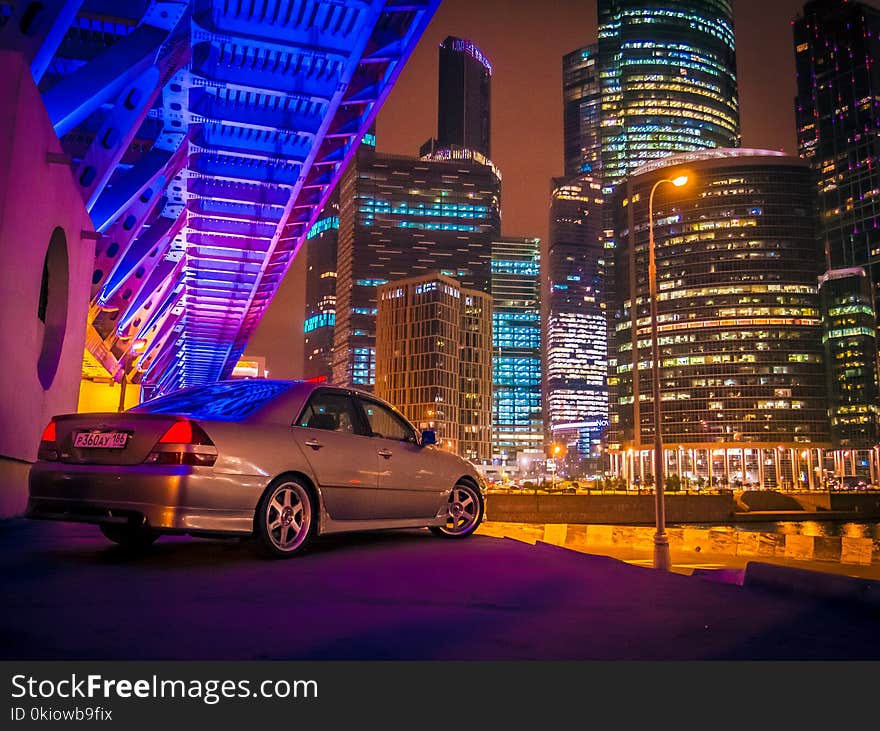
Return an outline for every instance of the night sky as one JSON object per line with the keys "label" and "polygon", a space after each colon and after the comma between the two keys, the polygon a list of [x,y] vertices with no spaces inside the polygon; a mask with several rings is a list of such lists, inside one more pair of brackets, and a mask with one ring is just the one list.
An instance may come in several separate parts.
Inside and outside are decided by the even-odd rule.
{"label": "night sky", "polygon": [[[378,151],[415,156],[421,143],[436,134],[438,45],[448,34],[466,38],[477,44],[492,64],[492,158],[502,171],[502,234],[512,236],[537,236],[547,242],[550,179],[563,173],[561,63],[562,55],[597,40],[596,0],[442,0],[439,8],[379,114],[377,124]],[[795,76],[791,21],[805,4],[800,0],[734,0],[742,140],[742,146],[797,152],[794,116]],[[292,378],[301,376],[305,257],[301,251],[245,351],[248,355],[265,356],[271,377]],[[880,0],[866,2],[877,7]]]}

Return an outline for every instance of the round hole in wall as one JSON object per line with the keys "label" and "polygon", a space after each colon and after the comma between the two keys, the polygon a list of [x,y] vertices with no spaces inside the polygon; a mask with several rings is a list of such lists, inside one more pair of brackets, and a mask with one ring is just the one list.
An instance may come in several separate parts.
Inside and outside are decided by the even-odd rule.
{"label": "round hole in wall", "polygon": [[37,365],[38,378],[44,390],[48,390],[53,383],[60,361],[66,329],[68,309],[69,278],[68,252],[65,232],[62,228],[56,227],[51,235],[43,266],[37,315],[42,324],[43,330],[42,346]]}

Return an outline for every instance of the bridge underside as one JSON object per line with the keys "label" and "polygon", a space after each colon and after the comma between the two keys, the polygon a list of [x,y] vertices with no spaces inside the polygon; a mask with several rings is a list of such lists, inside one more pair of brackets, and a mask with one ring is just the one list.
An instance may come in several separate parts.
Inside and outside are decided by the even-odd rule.
{"label": "bridge underside", "polygon": [[24,53],[64,154],[49,162],[68,164],[97,233],[83,373],[142,383],[153,395],[229,376],[311,227],[439,4],[439,0],[166,0],[45,0],[41,2],[0,2],[0,47]]}

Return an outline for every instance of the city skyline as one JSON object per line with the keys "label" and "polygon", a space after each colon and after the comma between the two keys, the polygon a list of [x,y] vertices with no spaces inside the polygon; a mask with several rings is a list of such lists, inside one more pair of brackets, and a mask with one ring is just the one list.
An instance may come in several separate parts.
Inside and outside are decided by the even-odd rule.
{"label": "city skyline", "polygon": [[[493,66],[492,160],[504,173],[502,227],[504,235],[539,237],[546,248],[548,229],[548,185],[563,169],[562,57],[597,40],[597,9],[595,0],[584,3],[569,1],[543,4],[538,14],[533,3],[485,1],[476,6],[459,0],[444,0],[415,50],[377,119],[377,151],[394,154],[417,155],[420,145],[435,132],[437,116],[437,48],[449,34],[476,42]],[[735,0],[734,9],[742,146],[798,153],[794,105],[796,90],[792,21],[805,5],[801,0],[767,3],[756,0]],[[305,258],[301,251],[245,351],[249,354],[266,355],[269,372],[280,377],[297,377],[301,369]],[[538,17],[544,26],[537,39],[534,35]],[[529,109],[521,109],[523,99],[530,101]],[[868,0],[868,6],[879,7],[877,0]]]}

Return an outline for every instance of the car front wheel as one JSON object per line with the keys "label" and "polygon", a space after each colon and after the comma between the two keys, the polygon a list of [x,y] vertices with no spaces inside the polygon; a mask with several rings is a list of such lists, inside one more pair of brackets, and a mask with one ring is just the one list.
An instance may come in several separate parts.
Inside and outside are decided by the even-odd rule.
{"label": "car front wheel", "polygon": [[292,477],[286,477],[270,485],[265,492],[258,507],[255,523],[256,536],[264,553],[273,557],[284,558],[301,554],[307,548],[315,531],[316,521],[316,510],[308,489],[299,481]]}
{"label": "car front wheel", "polygon": [[431,527],[430,529],[435,535],[452,538],[461,538],[472,534],[477,528],[482,520],[484,513],[484,505],[482,496],[478,488],[467,482],[458,482],[450,493],[445,525]]}
{"label": "car front wheel", "polygon": [[111,541],[128,550],[142,550],[147,548],[159,538],[158,533],[144,526],[131,524],[101,524],[100,529],[103,535]]}

